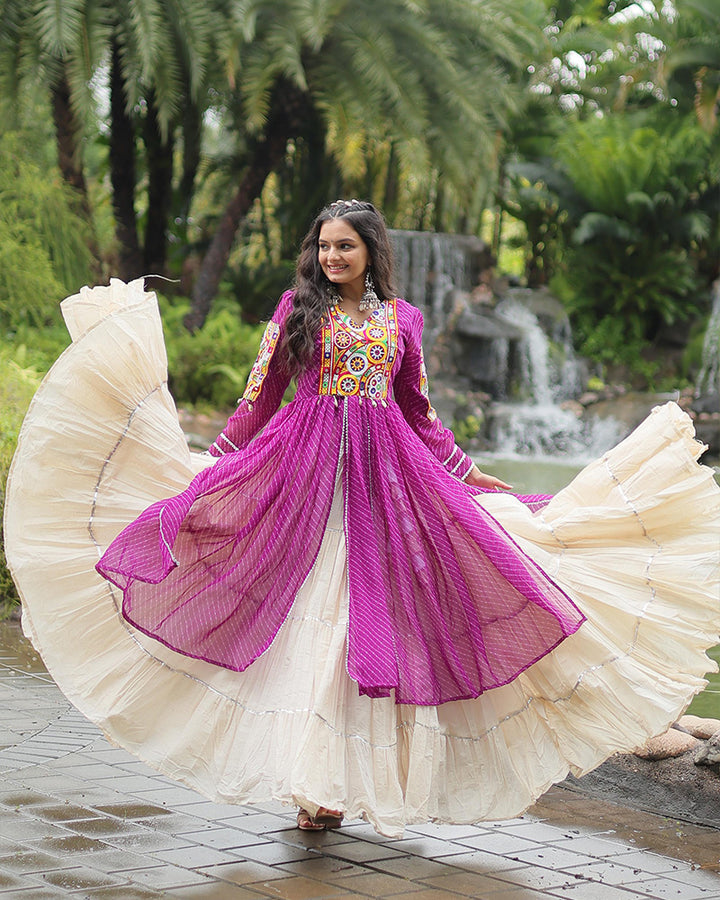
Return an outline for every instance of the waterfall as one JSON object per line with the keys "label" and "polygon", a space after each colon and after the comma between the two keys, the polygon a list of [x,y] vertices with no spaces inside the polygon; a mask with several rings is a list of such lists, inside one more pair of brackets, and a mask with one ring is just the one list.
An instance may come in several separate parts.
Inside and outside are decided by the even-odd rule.
{"label": "waterfall", "polygon": [[[398,292],[422,310],[425,320],[424,343],[427,357],[442,333],[450,350],[439,364],[449,384],[463,383],[490,394],[493,400],[487,411],[487,437],[499,455],[560,456],[570,460],[603,452],[622,435],[622,427],[612,419],[588,421],[561,404],[579,395],[585,383],[583,364],[573,353],[571,328],[563,306],[548,292],[505,286],[498,302],[479,305],[471,299],[471,290],[481,283],[483,274],[491,270],[494,262],[485,243],[470,236],[392,230]],[[449,323],[459,298],[462,312]]]}
{"label": "waterfall", "polygon": [[574,353],[569,322],[566,315],[556,315],[542,325],[537,313],[531,308],[537,295],[532,291],[516,289],[496,306],[495,314],[518,329],[521,335],[515,350],[517,361],[517,383],[514,390],[520,401],[495,403],[489,413],[490,438],[496,453],[505,456],[561,457],[568,459],[581,459],[602,453],[621,436],[621,426],[612,419],[581,419],[574,408],[563,408],[562,402],[576,397],[582,390],[585,379],[583,366]]}
{"label": "waterfall", "polygon": [[421,309],[425,318],[425,345],[430,346],[436,337],[443,329],[451,309],[451,295],[454,290],[469,291],[476,283],[480,272],[491,264],[488,248],[480,239],[472,236],[402,230],[390,230],[395,258],[395,274],[399,295],[406,298]]}

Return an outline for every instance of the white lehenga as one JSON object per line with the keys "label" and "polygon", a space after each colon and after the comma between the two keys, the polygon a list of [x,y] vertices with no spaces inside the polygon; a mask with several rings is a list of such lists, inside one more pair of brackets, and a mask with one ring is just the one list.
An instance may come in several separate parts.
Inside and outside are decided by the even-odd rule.
{"label": "white lehenga", "polygon": [[659,408],[627,439],[585,470],[536,515],[509,494],[487,494],[478,499],[589,617],[579,631],[509,685],[472,699],[432,707],[396,706],[391,698],[361,697],[345,669],[347,606],[345,543],[337,499],[316,564],[297,597],[290,616],[267,652],[241,674],[177,654],[133,629],[119,614],[120,593],[96,573],[93,566],[115,535],[153,501],[180,492],[209,459],[189,452],[166,383],[166,358],[156,303],[139,282],[112,286],[85,290],[63,304],[73,341],[41,386],[25,421],[8,483],[5,518],[6,552],[23,600],[23,626],[66,696],[113,740],[161,771],[214,799],[247,804],[274,798],[313,810],[320,805],[345,809],[348,818],[364,816],[383,834],[398,836],[405,824],[427,821],[466,822],[515,816],[566,773],[583,774],[615,751],[632,749],[644,737],[661,732],[680,715],[713,666],[705,654],[720,632],[720,492],[709,469],[695,462],[702,448],[694,439],[691,421],[672,403]]}

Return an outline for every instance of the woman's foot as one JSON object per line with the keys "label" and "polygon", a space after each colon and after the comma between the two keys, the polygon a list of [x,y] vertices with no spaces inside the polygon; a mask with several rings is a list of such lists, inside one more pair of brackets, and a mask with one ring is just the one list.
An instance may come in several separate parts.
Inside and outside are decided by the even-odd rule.
{"label": "woman's foot", "polygon": [[297,816],[297,825],[298,829],[308,831],[318,831],[328,829],[335,829],[341,827],[343,816],[342,812],[337,810],[330,810],[321,806],[316,814],[313,818],[304,808],[299,809]]}
{"label": "woman's foot", "polygon": [[322,807],[320,807],[313,820],[315,822],[322,825],[328,829],[335,829],[341,827],[343,819],[343,813],[339,810],[332,810]]}
{"label": "woman's foot", "polygon": [[297,814],[297,828],[306,831],[318,831],[325,830],[325,824],[321,823],[317,823],[307,810],[300,808]]}

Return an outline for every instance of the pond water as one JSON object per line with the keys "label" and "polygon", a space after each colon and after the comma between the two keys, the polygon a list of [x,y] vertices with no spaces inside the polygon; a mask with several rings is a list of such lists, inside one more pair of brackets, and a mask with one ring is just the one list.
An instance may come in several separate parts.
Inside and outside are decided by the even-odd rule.
{"label": "pond water", "polygon": [[[482,470],[501,478],[512,485],[514,493],[541,493],[554,494],[571,481],[583,466],[579,463],[574,464],[547,458],[536,458],[502,457],[490,454],[473,457]],[[706,675],[709,684],[704,691],[695,697],[687,712],[702,717],[720,718],[720,672],[711,672]],[[707,653],[720,666],[720,644]],[[707,460],[703,460],[704,464],[713,465]]]}

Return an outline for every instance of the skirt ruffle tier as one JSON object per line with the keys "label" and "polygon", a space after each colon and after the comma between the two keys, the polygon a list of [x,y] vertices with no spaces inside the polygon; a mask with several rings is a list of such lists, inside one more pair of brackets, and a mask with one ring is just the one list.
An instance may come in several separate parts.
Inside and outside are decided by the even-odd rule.
{"label": "skirt ruffle tier", "polygon": [[511,495],[490,493],[476,499],[567,594],[589,619],[577,632],[512,682],[474,699],[421,708],[362,696],[346,672],[347,570],[340,494],[337,490],[318,558],[269,650],[242,673],[180,655],[131,627],[121,615],[121,593],[93,569],[111,540],[150,503],[180,493],[210,459],[189,451],[167,386],[166,357],[156,301],[139,283],[112,282],[108,288],[85,289],[64,303],[64,311],[73,340],[40,387],[24,423],[8,482],[5,513],[6,554],[23,602],[23,627],[65,695],[112,739],[160,771],[217,801],[244,804],[274,799],[307,807],[342,807],[348,818],[365,817],[381,833],[398,837],[406,824],[430,821],[463,823],[516,816],[556,781],[591,770],[615,751],[629,751],[676,720],[705,682],[703,675],[714,666],[704,652],[720,640],[720,494],[710,469],[696,463],[703,447],[695,440],[691,420],[673,403],[658,408],[622,443],[588,466],[540,512],[533,512]]}

